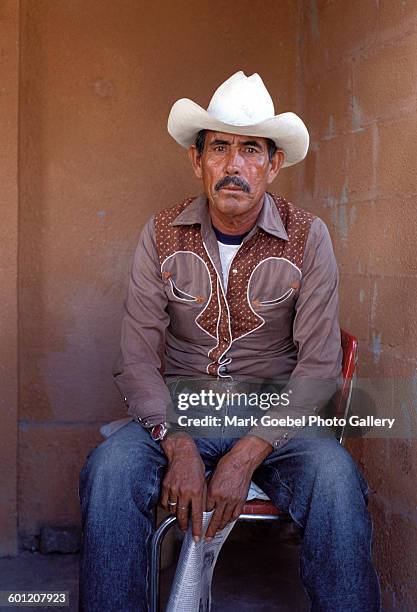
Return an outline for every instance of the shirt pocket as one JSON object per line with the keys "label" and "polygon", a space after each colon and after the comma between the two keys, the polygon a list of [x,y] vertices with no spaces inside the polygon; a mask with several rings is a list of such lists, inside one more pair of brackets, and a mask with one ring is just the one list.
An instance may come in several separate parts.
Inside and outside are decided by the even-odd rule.
{"label": "shirt pocket", "polygon": [[179,339],[190,342],[194,342],[201,339],[202,330],[196,321],[199,316],[206,307],[211,297],[211,281],[209,272],[206,264],[199,256],[190,251],[179,251],[168,257],[161,266],[161,272],[165,285],[165,290],[168,300],[168,311],[170,318],[170,332]]}
{"label": "shirt pocket", "polygon": [[271,314],[293,308],[298,295],[301,282],[301,272],[298,267],[288,260],[284,258],[274,257],[269,257],[259,263],[253,271],[249,281],[248,292],[249,301],[253,310],[262,316],[262,312]]}
{"label": "shirt pocket", "polygon": [[206,264],[199,256],[191,251],[178,251],[166,258],[161,267],[162,278],[165,283],[165,290],[169,301],[183,303],[203,305],[207,303],[210,298],[211,290],[211,284],[209,272]]}
{"label": "shirt pocket", "polygon": [[174,297],[182,301],[189,302],[195,302],[197,301],[199,296],[194,296],[185,292],[180,289],[172,278],[169,278],[168,280],[171,286],[171,291]]}

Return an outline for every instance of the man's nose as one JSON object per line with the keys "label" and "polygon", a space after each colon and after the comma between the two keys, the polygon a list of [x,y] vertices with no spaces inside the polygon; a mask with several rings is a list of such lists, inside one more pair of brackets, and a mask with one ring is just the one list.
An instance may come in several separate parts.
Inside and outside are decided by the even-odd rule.
{"label": "man's nose", "polygon": [[238,149],[234,149],[230,146],[226,160],[225,171],[227,175],[236,175],[240,174],[241,166],[241,159],[240,154]]}

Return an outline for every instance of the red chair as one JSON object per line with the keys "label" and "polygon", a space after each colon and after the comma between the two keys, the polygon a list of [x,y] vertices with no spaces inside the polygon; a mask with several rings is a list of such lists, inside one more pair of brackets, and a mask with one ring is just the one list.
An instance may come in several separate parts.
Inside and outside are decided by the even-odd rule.
{"label": "red chair", "polygon": [[[343,353],[342,366],[342,384],[334,401],[332,415],[346,419],[349,412],[350,406],[356,375],[356,368],[358,356],[358,340],[346,331],[341,330],[341,341]],[[150,612],[158,612],[160,561],[161,548],[164,536],[176,520],[176,516],[174,515],[166,518],[156,530],[152,538],[151,551],[151,572],[150,595],[151,603]],[[244,506],[242,514],[238,517],[238,521],[266,521],[289,520],[289,516],[274,505],[271,501],[258,499],[254,499],[247,502]],[[343,445],[345,426],[338,433],[339,442]]]}

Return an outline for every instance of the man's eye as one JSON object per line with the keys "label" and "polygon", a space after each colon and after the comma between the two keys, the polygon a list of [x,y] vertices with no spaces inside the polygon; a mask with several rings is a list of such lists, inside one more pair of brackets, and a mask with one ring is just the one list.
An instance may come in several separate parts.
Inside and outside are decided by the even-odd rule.
{"label": "man's eye", "polygon": [[255,153],[258,151],[255,148],[251,147],[246,147],[246,152],[247,152],[251,154]]}
{"label": "man's eye", "polygon": [[215,151],[221,151],[221,152],[225,150],[225,147],[222,145],[216,145],[214,148]]}

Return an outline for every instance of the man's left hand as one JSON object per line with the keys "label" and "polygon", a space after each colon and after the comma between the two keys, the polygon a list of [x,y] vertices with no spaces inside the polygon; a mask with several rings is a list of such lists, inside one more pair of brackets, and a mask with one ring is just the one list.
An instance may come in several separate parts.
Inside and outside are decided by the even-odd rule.
{"label": "man's left hand", "polygon": [[204,538],[209,541],[215,536],[216,532],[222,530],[228,522],[236,520],[241,513],[247,496],[253,472],[274,449],[270,444],[255,436],[246,436],[238,441],[230,451],[221,458],[209,483],[207,494],[207,511],[215,510]]}

